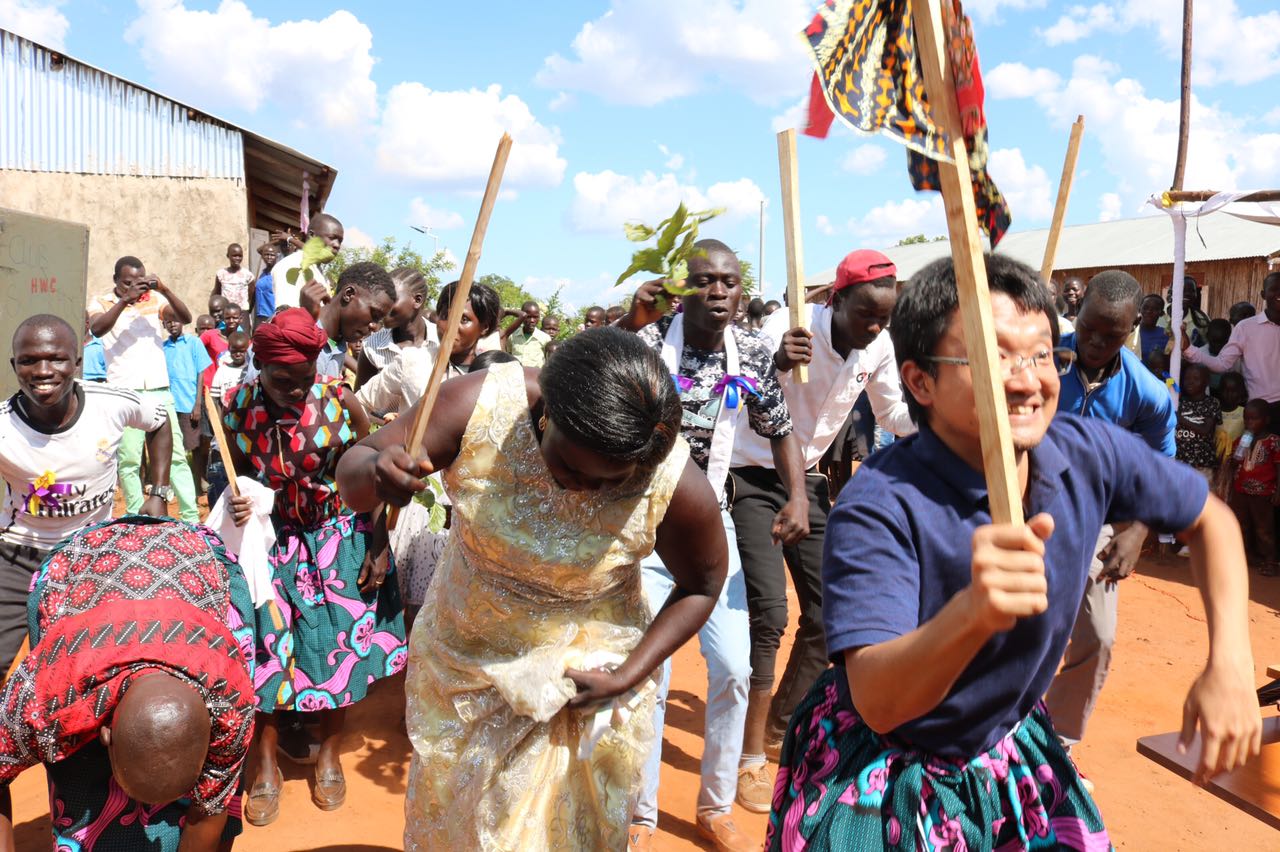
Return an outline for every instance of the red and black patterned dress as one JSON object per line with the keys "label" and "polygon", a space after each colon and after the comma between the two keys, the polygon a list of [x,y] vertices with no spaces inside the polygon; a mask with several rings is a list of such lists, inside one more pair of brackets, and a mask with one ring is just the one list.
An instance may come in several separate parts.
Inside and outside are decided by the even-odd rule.
{"label": "red and black patterned dress", "polygon": [[315,383],[302,403],[282,418],[272,414],[258,382],[236,388],[223,419],[236,444],[253,467],[259,481],[277,493],[273,521],[278,537],[270,558],[274,570],[273,585],[278,608],[260,607],[257,620],[258,666],[254,677],[260,712],[282,709],[317,711],[350,705],[362,699],[373,681],[403,670],[407,655],[399,586],[392,573],[377,592],[362,595],[356,583],[366,554],[371,525],[367,517],[354,514],[340,502],[334,474],[342,452],[357,440],[337,382]]}
{"label": "red and black patterned dress", "polygon": [[[191,804],[210,814],[230,812],[225,838],[240,833],[238,786],[254,725],[252,604],[245,579],[211,530],[167,519],[128,516],[86,528],[55,548],[37,576],[27,607],[32,650],[5,686],[0,701],[0,784],[6,785],[36,762],[47,765],[55,849],[113,852],[138,849],[177,850],[183,816]],[[108,755],[97,735],[133,681],[159,672],[186,682],[203,697],[212,721],[209,749],[202,772],[188,799],[153,807],[130,799],[113,780]]]}

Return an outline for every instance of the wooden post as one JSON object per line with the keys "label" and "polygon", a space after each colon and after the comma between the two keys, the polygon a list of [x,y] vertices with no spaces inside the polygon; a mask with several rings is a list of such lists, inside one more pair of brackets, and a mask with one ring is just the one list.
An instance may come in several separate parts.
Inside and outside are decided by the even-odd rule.
{"label": "wooden post", "polygon": [[[803,267],[803,254],[798,189],[798,163],[796,151],[796,130],[788,129],[777,134],[785,238],[787,277],[787,300],[791,327],[808,327],[808,311],[806,306]],[[792,371],[792,381],[801,384],[807,382],[807,364],[797,364]]]}
{"label": "wooden post", "polygon": [[1178,143],[1175,160],[1175,170],[1171,185],[1171,190],[1182,190],[1189,140],[1191,85],[1193,19],[1193,0],[1184,0],[1183,9],[1183,26],[1181,60],[1180,95],[1180,114]]}
{"label": "wooden post", "polygon": [[1084,126],[1084,116],[1080,114],[1071,128],[1068,147],[1060,180],[1055,208],[1045,248],[1041,270],[1041,279],[1047,286],[1051,281],[1057,249],[1070,194]]}
{"label": "wooden post", "polygon": [[938,163],[957,287],[963,334],[970,365],[991,513],[995,523],[1023,523],[1023,513],[987,281],[966,148],[954,92],[953,77],[945,55],[945,29],[938,0],[910,0],[919,57],[934,121],[948,134],[953,163]]}
{"label": "wooden post", "polygon": [[[404,448],[413,458],[418,459],[425,430],[447,367],[477,268],[488,223],[497,198],[512,142],[511,136],[504,133],[498,144],[476,223],[456,291],[452,297],[446,329],[441,338],[437,357],[423,395],[417,405],[415,417]],[[391,507],[387,517],[387,529],[395,529],[400,507]]]}
{"label": "wooden post", "polygon": [[228,487],[233,497],[240,497],[236,478],[236,473],[227,436],[223,427],[220,414],[220,409],[208,387],[203,387],[203,396],[212,431],[218,445],[218,450],[227,474]]}

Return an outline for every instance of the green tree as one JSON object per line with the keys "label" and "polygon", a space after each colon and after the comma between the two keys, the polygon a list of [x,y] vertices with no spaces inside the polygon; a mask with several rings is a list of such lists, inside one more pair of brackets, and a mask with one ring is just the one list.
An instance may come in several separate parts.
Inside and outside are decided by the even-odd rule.
{"label": "green tree", "polygon": [[741,275],[743,297],[748,300],[759,292],[759,283],[756,278],[753,265],[749,260],[744,259],[739,256]]}
{"label": "green tree", "polygon": [[897,244],[898,246],[902,246],[926,243],[930,241],[923,233],[911,236],[899,240]]}
{"label": "green tree", "polygon": [[538,302],[541,306],[541,301],[507,276],[491,273],[481,276],[476,280],[476,284],[483,284],[493,289],[498,293],[502,307],[506,309],[520,309],[525,302],[530,301]]}
{"label": "green tree", "polygon": [[438,251],[434,256],[427,258],[407,244],[401,246],[394,237],[388,236],[373,248],[344,247],[325,270],[331,281],[335,281],[347,267],[355,263],[373,261],[383,266],[389,271],[402,267],[411,267],[418,270],[428,281],[428,306],[433,306],[439,293],[441,281],[445,274],[453,270],[455,265],[447,257],[444,251]]}

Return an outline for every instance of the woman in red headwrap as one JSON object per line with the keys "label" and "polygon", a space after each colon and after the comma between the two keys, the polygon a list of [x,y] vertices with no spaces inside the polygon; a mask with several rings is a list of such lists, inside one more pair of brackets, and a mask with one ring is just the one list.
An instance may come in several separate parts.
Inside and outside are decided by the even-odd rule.
{"label": "woman in red headwrap", "polygon": [[[270,556],[276,605],[257,608],[258,664],[254,681],[258,704],[257,768],[244,809],[248,822],[266,825],[278,816],[282,776],[276,762],[277,711],[315,712],[320,716],[323,738],[317,762],[313,801],[323,810],[335,810],[344,802],[346,789],[340,762],[339,742],[346,707],[364,698],[371,682],[402,670],[407,656],[398,582],[386,582],[389,568],[384,526],[349,510],[338,496],[334,475],[342,453],[369,433],[368,418],[352,392],[337,382],[318,379],[314,364],[327,338],[306,310],[295,308],[282,311],[256,329],[253,339],[257,379],[234,390],[224,418],[236,471],[254,476],[276,493],[272,520],[278,538]],[[238,523],[248,516],[249,497],[232,501]]]}

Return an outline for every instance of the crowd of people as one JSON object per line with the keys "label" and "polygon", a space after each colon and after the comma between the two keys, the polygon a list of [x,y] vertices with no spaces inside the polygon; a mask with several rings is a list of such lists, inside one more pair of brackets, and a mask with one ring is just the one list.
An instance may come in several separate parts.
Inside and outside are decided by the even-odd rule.
{"label": "crowd of people", "polygon": [[[1260,301],[1210,319],[1188,280],[1181,333],[1173,336],[1166,304],[1121,269],[1045,285],[1031,269],[997,254],[985,261],[1026,524],[993,524],[952,261],[939,259],[904,283],[884,253],[851,251],[797,328],[779,303],[747,298],[737,254],[718,240],[699,241],[681,299],[662,280],[643,283],[626,306],[590,307],[578,325],[532,301],[505,307],[492,287],[444,285],[433,305],[421,271],[360,261],[334,275],[298,275],[304,238],[341,249],[343,224],[321,213],[304,235],[272,234],[255,275],[234,243],[199,316],[136,256],[121,256],[79,330],[48,314],[25,319],[11,342],[19,392],[0,405],[0,473],[8,489],[0,524],[0,663],[12,670],[0,696],[0,850],[13,848],[8,782],[37,762],[48,768],[56,848],[216,850],[280,816],[283,760],[314,765],[313,805],[330,812],[346,802],[341,746],[347,711],[382,680],[404,673],[405,723],[412,749],[404,808],[406,849],[648,849],[657,826],[664,723],[673,652],[696,636],[708,670],[699,792],[690,815],[713,848],[1107,849],[1109,835],[1070,749],[1082,739],[1111,662],[1121,581],[1132,573],[1150,533],[1181,543],[1205,599],[1210,653],[1187,698],[1184,740],[1202,731],[1201,777],[1237,768],[1261,747],[1248,634],[1246,542],[1261,574],[1274,575],[1280,455],[1280,272],[1267,275]],[[440,357],[445,378],[419,446],[406,448],[417,407]],[[799,603],[798,630],[776,682],[790,576]],[[733,821],[733,806],[770,815],[768,838],[752,837]],[[1184,346],[1180,387],[1167,374],[1174,345]],[[450,320],[458,325],[451,351],[439,351]]]}

